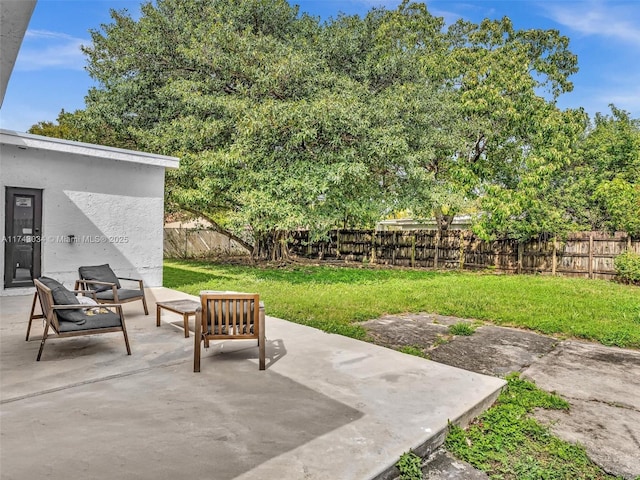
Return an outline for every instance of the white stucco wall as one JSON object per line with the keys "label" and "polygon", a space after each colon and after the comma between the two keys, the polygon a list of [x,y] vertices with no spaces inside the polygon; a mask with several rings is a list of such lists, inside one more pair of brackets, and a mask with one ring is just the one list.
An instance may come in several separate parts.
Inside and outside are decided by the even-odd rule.
{"label": "white stucco wall", "polygon": [[[3,207],[0,212],[0,226],[4,236],[5,222],[5,187],[42,188],[42,274],[59,280],[72,287],[78,276],[78,266],[109,263],[118,276],[142,278],[147,286],[162,286],[164,173],[166,166],[174,162],[173,168],[177,167],[177,160],[169,157],[143,157],[136,161],[138,153],[127,151],[67,142],[50,144],[48,139],[41,145],[36,143],[45,137],[28,136],[27,146],[15,144],[15,137],[0,145],[0,183],[2,187]],[[4,289],[4,281],[0,295],[23,294],[25,289]],[[0,272],[4,272],[4,247],[0,259]],[[68,235],[75,235],[75,242],[69,243]]]}

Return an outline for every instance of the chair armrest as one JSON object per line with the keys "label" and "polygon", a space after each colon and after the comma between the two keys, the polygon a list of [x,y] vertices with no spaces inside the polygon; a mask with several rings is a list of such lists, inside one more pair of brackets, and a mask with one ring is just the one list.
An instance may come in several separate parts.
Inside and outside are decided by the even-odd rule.
{"label": "chair armrest", "polygon": [[[90,285],[101,285],[106,286],[111,288],[113,293],[114,298],[117,302],[117,290],[118,288],[116,284],[111,282],[106,282],[94,280],[86,280],[82,279],[76,281],[76,287],[82,284],[85,289]],[[93,293],[93,299],[97,301],[96,293]]]}
{"label": "chair armrest", "polygon": [[71,305],[53,305],[51,310],[66,310],[70,309],[79,310],[81,309],[86,310],[96,308],[115,309],[121,317],[122,315],[122,304],[110,304],[88,305],[82,305],[75,304]]}
{"label": "chair armrest", "polygon": [[85,296],[89,296],[95,301],[97,301],[96,293],[95,290],[82,290],[74,289],[72,292],[76,294],[82,294]]}
{"label": "chair armrest", "polygon": [[78,282],[86,284],[91,284],[109,286],[115,286],[116,284],[112,282],[106,282],[94,280],[79,280]]}
{"label": "chair armrest", "polygon": [[73,292],[71,293],[80,294],[93,294],[96,292],[92,290],[83,290],[75,289],[71,291]]}
{"label": "chair armrest", "polygon": [[75,304],[71,305],[53,305],[51,306],[52,310],[73,309],[85,309],[92,308],[92,306],[88,305],[82,305]]}
{"label": "chair armrest", "polygon": [[122,280],[134,282],[137,282],[140,290],[143,290],[144,286],[143,285],[143,281],[140,279],[131,278],[123,277],[118,277],[117,276],[118,280]]}

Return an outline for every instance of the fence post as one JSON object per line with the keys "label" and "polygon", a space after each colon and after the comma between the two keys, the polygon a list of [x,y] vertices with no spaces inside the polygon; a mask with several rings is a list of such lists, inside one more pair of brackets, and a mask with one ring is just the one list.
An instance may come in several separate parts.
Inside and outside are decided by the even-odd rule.
{"label": "fence post", "polygon": [[415,263],[416,245],[416,238],[415,234],[412,234],[411,239],[412,242],[411,247],[411,266],[414,267],[415,267]]}
{"label": "fence post", "polygon": [[396,260],[397,240],[397,232],[395,229],[393,232],[393,240],[392,261],[392,265],[395,265]]}
{"label": "fence post", "polygon": [[184,229],[185,234],[184,247],[184,251],[183,258],[186,259],[188,258],[188,234],[189,230],[188,229]]}
{"label": "fence post", "polygon": [[464,268],[465,256],[465,247],[464,234],[464,230],[460,230],[459,243],[460,241],[459,250],[459,270],[463,270]]}
{"label": "fence post", "polygon": [[523,243],[519,240],[518,239],[517,254],[517,266],[516,273],[521,275],[523,266],[522,267],[523,259]]}
{"label": "fence post", "polygon": [[588,274],[588,278],[592,279],[594,275],[593,262],[593,243],[594,239],[593,237],[593,233],[590,233],[589,238],[589,248],[588,253],[589,257]]}
{"label": "fence post", "polygon": [[439,230],[436,232],[435,239],[434,261],[434,269],[438,269],[439,257],[439,250],[440,236],[440,232]]}
{"label": "fence post", "polygon": [[376,245],[377,231],[373,230],[372,234],[371,249],[371,263],[374,264],[376,263]]}
{"label": "fence post", "polygon": [[556,276],[557,264],[557,237],[555,236],[554,235],[553,242],[552,271],[552,276]]}

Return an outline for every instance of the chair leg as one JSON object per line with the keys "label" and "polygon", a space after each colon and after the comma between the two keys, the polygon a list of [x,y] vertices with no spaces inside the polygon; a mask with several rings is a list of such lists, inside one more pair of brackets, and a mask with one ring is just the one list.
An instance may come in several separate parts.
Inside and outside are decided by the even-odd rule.
{"label": "chair leg", "polygon": [[196,313],[195,325],[194,342],[194,372],[200,372],[201,339],[202,333],[202,315],[199,309]]}
{"label": "chair leg", "polygon": [[121,320],[123,335],[124,336],[127,353],[129,355],[131,355],[131,351],[128,336],[126,329],[123,312],[121,307],[118,307],[118,312],[120,316]]}
{"label": "chair leg", "polygon": [[149,315],[146,299],[144,295],[144,290],[143,293],[142,301],[144,309],[145,315]]}
{"label": "chair leg", "polygon": [[37,361],[40,361],[46,339],[47,339],[49,326],[49,321],[47,321],[44,332],[42,338],[39,350],[37,357]]}
{"label": "chair leg", "polygon": [[38,295],[37,290],[34,294],[34,296],[31,308],[28,325],[26,336],[26,341],[30,340],[29,339],[31,326],[32,326],[32,320],[35,318],[44,318],[44,315],[34,315],[37,300],[39,299]]}
{"label": "chair leg", "polygon": [[259,338],[258,342],[259,350],[259,370],[265,370],[265,319],[264,310],[260,309],[259,316]]}

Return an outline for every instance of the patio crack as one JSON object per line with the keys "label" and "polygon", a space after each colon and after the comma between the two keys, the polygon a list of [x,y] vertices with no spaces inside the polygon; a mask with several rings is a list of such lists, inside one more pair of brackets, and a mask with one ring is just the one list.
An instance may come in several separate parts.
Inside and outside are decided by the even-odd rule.
{"label": "patio crack", "polygon": [[58,392],[65,390],[82,386],[101,382],[134,375],[156,369],[175,366],[186,362],[189,360],[180,360],[173,362],[156,366],[142,368],[134,370],[128,372],[120,373],[98,378],[69,384],[62,386],[27,394],[14,397],[2,400],[0,400],[0,405],[2,405],[31,398]]}

